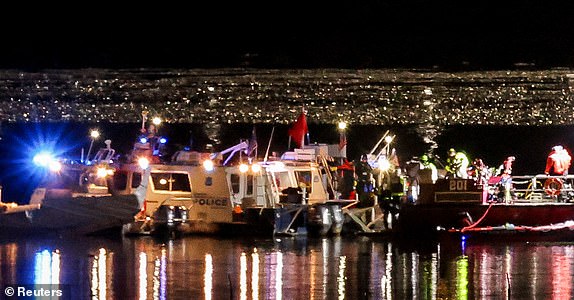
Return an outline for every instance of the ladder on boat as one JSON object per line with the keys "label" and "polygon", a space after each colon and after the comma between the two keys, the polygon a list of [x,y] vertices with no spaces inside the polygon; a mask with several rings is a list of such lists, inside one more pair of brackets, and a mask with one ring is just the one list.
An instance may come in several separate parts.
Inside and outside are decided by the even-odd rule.
{"label": "ladder on boat", "polygon": [[327,188],[329,194],[333,195],[333,199],[337,195],[335,186],[334,185],[335,180],[334,179],[329,166],[328,162],[324,156],[319,156],[319,162],[320,166],[322,166],[323,170],[326,175],[327,179],[327,184],[326,188]]}

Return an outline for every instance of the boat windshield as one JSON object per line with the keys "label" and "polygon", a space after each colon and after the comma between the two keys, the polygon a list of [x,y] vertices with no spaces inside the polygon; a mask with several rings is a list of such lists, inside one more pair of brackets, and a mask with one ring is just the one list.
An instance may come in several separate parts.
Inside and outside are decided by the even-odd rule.
{"label": "boat windshield", "polygon": [[151,176],[154,188],[154,190],[165,191],[176,191],[191,192],[191,188],[189,178],[186,173],[152,173]]}
{"label": "boat windshield", "polygon": [[299,187],[305,187],[307,193],[311,193],[312,191],[312,176],[311,171],[296,171],[295,174]]}

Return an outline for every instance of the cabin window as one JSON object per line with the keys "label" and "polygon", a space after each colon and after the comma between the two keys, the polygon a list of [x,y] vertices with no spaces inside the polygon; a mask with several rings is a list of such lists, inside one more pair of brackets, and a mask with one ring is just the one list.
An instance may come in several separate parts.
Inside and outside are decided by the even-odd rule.
{"label": "cabin window", "polygon": [[295,174],[297,181],[298,182],[300,187],[305,185],[306,189],[306,193],[311,193],[312,191],[312,176],[311,171],[296,171]]}
{"label": "cabin window", "polygon": [[286,188],[290,187],[289,173],[287,172],[276,172],[275,174],[275,178],[277,186],[278,186],[279,190],[282,190]]}
{"label": "cabin window", "polygon": [[136,188],[140,186],[142,179],[142,174],[140,173],[133,173],[132,176],[132,181],[131,186],[132,188]]}
{"label": "cabin window", "polygon": [[213,180],[212,177],[206,177],[205,180],[205,186],[211,186],[213,184]]}
{"label": "cabin window", "polygon": [[114,190],[125,190],[127,186],[128,174],[125,172],[118,171],[114,174],[113,179],[113,186]]}
{"label": "cabin window", "polygon": [[177,191],[190,192],[191,190],[189,179],[187,174],[181,173],[152,173],[151,176],[154,187],[155,190],[166,191]]}
{"label": "cabin window", "polygon": [[[106,187],[107,186],[107,182],[105,178],[99,177],[97,175],[94,170],[85,170],[80,176],[81,185],[87,186],[89,185],[93,185],[102,187]],[[78,178],[76,173],[72,177]],[[66,179],[66,176],[62,176],[62,179]],[[67,174],[65,175],[69,175],[71,174]]]}
{"label": "cabin window", "polygon": [[80,172],[71,170],[66,171],[59,174],[52,173],[48,175],[48,177],[45,182],[40,185],[48,188],[65,189],[78,189],[78,185],[88,185],[83,182],[88,180],[83,178],[85,177],[80,177]]}
{"label": "cabin window", "polygon": [[252,195],[253,193],[254,179],[253,175],[248,175],[247,178],[247,188],[246,195]]}
{"label": "cabin window", "polygon": [[175,174],[171,174],[171,190],[174,191],[184,191],[189,192],[191,191],[189,179],[187,175],[188,174],[173,173]]}
{"label": "cabin window", "polygon": [[239,193],[240,187],[240,176],[236,174],[231,174],[230,177],[230,181],[231,185],[232,193],[237,194]]}

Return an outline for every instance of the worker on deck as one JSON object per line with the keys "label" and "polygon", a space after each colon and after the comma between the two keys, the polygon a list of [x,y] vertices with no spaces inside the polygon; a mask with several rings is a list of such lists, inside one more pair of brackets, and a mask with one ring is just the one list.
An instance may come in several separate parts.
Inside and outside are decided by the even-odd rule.
{"label": "worker on deck", "polygon": [[431,179],[434,184],[438,178],[438,171],[436,165],[432,162],[430,160],[428,155],[424,154],[420,157],[421,169],[423,169],[423,170],[427,169],[431,171]]}
{"label": "worker on deck", "polygon": [[[547,158],[545,170],[545,175],[564,176],[568,175],[568,170],[571,164],[571,156],[563,146],[559,145],[553,147]],[[545,192],[558,200],[559,202],[570,201],[570,199],[574,198],[574,192],[572,192],[572,185],[570,182],[556,178],[549,178],[544,183]]]}
{"label": "worker on deck", "polygon": [[340,192],[340,199],[356,199],[355,184],[355,168],[352,162],[349,162],[346,158],[341,166],[337,166],[337,172],[339,180],[338,188],[338,192]]}
{"label": "worker on deck", "polygon": [[486,184],[491,176],[492,176],[492,173],[489,168],[484,162],[481,158],[475,158],[472,163],[472,166],[470,167],[469,176],[476,180],[479,184]]}
{"label": "worker on deck", "polygon": [[568,175],[568,170],[570,166],[571,162],[571,157],[567,150],[563,148],[564,147],[560,145],[556,145],[558,146],[554,146],[548,156],[545,169],[545,175]]}
{"label": "worker on deck", "polygon": [[517,197],[514,190],[511,176],[512,172],[512,165],[515,160],[515,156],[510,156],[505,159],[505,161],[498,167],[496,175],[500,176],[500,180],[499,185],[502,187],[500,191],[499,201],[504,200],[504,202],[508,204],[513,202]]}
{"label": "worker on deck", "polygon": [[469,177],[467,171],[470,163],[468,157],[462,152],[458,152],[452,148],[447,152],[448,156],[446,162],[447,164],[445,168],[448,177],[465,179]]}
{"label": "worker on deck", "polygon": [[500,176],[511,175],[512,171],[512,166],[513,162],[517,159],[513,156],[510,156],[505,159],[505,160],[498,168],[496,172],[496,176]]}
{"label": "worker on deck", "polygon": [[422,165],[418,157],[414,156],[410,161],[406,162],[404,169],[407,176],[407,202],[413,204],[417,202],[420,191],[420,178],[419,171],[422,170]]}
{"label": "worker on deck", "polygon": [[357,181],[356,190],[361,206],[367,207],[375,204],[369,202],[373,202],[374,190],[374,184],[373,169],[368,162],[367,154],[362,154],[360,161],[355,164],[355,172]]}

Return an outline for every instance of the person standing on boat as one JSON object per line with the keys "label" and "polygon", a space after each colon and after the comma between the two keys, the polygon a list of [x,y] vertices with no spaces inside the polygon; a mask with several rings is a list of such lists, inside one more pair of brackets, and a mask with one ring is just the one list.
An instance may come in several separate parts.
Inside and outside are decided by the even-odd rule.
{"label": "person standing on boat", "polygon": [[[355,165],[355,173],[357,177],[357,185],[356,189],[360,202],[364,204],[369,204],[372,195],[374,191],[374,184],[373,169],[369,164],[367,154],[363,154],[360,161]],[[370,207],[372,205],[365,205]]]}
{"label": "person standing on boat", "polygon": [[514,156],[510,156],[506,158],[506,159],[499,168],[499,172],[498,170],[497,174],[507,175],[510,175],[512,172],[512,165],[516,158]]}
{"label": "person standing on boat", "polygon": [[570,166],[571,162],[571,157],[567,150],[563,148],[564,147],[560,145],[556,145],[558,146],[554,146],[548,156],[545,169],[545,174],[548,175],[558,175],[556,176],[568,175],[568,170]]}
{"label": "person standing on boat", "polygon": [[472,165],[469,172],[469,176],[475,179],[478,183],[483,184],[483,185],[487,183],[491,175],[492,175],[489,169],[486,165],[481,158],[477,158],[473,160]]}
{"label": "person standing on boat", "polygon": [[339,175],[338,183],[339,181],[338,190],[341,193],[340,198],[343,199],[356,199],[355,190],[355,168],[353,164],[346,159],[345,159],[342,165],[337,167],[337,172]]}
{"label": "person standing on boat", "polygon": [[413,204],[417,202],[420,191],[420,177],[419,172],[422,168],[422,165],[418,157],[412,157],[410,161],[406,162],[405,167],[405,172],[407,176],[407,201]]}
{"label": "person standing on boat", "polygon": [[512,186],[512,176],[511,178],[512,170],[512,165],[515,160],[515,156],[508,156],[505,160],[499,167],[496,172],[496,176],[500,176],[500,180],[499,184],[502,188],[499,197],[499,201],[505,200],[503,201],[508,204],[517,199],[517,197]]}
{"label": "person standing on boat", "polygon": [[438,171],[436,165],[432,162],[430,160],[428,155],[427,154],[423,154],[420,158],[421,168],[423,170],[427,169],[431,171],[431,179],[434,184],[438,178]]}
{"label": "person standing on boat", "polygon": [[467,170],[470,163],[468,157],[462,152],[458,152],[452,148],[448,152],[448,157],[446,161],[446,165],[445,169],[447,172],[447,176],[455,178],[460,178],[464,179],[468,178]]}

